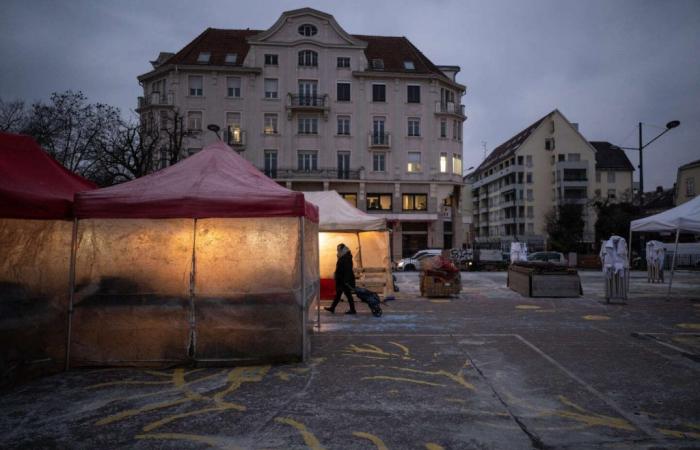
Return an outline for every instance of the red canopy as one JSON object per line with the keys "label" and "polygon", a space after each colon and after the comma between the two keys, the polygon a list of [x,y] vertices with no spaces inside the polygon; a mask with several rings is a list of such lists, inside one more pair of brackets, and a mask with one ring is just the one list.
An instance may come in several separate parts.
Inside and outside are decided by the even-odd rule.
{"label": "red canopy", "polygon": [[221,218],[305,216],[314,222],[318,222],[318,208],[304,200],[303,193],[288,190],[267,177],[229,147],[222,142],[217,142],[180,162],[165,169],[138,179],[118,185],[76,195],[75,211],[78,218]]}
{"label": "red canopy", "polygon": [[71,219],[74,193],[96,188],[96,185],[69,171],[45,152],[41,148],[35,140],[28,136],[0,132],[0,217],[7,218],[46,219]]}

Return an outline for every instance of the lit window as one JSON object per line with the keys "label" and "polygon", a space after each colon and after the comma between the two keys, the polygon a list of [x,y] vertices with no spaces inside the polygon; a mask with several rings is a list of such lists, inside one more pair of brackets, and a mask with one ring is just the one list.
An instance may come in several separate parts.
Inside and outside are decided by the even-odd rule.
{"label": "lit window", "polygon": [[440,155],[440,159],[439,164],[441,173],[447,173],[447,164],[448,160],[447,153],[441,153]]}
{"label": "lit window", "polygon": [[412,210],[419,211],[423,211],[427,210],[427,194],[403,194],[402,199],[402,206],[403,210],[408,211]]}
{"label": "lit window", "polygon": [[277,66],[278,64],[278,55],[276,54],[265,54],[264,57],[264,61],[265,65],[273,66]]}
{"label": "lit window", "polygon": [[318,53],[314,51],[310,50],[303,50],[298,53],[298,66],[309,66],[314,67],[318,66]]}
{"label": "lit window", "polygon": [[422,170],[421,161],[421,153],[417,152],[407,152],[407,172],[419,172]]}
{"label": "lit window", "polygon": [[369,193],[366,195],[367,205],[367,210],[392,210],[392,194],[379,194]]}
{"label": "lit window", "polygon": [[211,53],[209,52],[201,52],[198,54],[197,61],[199,63],[208,63],[210,59]]}
{"label": "lit window", "polygon": [[278,79],[266,78],[264,81],[264,91],[265,98],[270,99],[278,99]]}
{"label": "lit window", "polygon": [[203,76],[190,76],[188,80],[189,86],[189,96],[203,96]]}
{"label": "lit window", "polygon": [[405,61],[404,62],[404,68],[407,70],[415,70],[415,67],[413,61],[407,60]]}
{"label": "lit window", "polygon": [[264,116],[264,134],[269,135],[278,134],[278,115],[271,113],[265,113]]}
{"label": "lit window", "polygon": [[408,136],[413,137],[419,137],[420,135],[420,119],[418,118],[409,118],[408,121]]}
{"label": "lit window", "polygon": [[316,26],[315,26],[311,24],[304,24],[299,26],[298,31],[299,34],[307,37],[316,35],[318,31],[317,30]]}
{"label": "lit window", "polygon": [[237,77],[227,77],[227,96],[230,97],[239,98],[241,95],[241,78]]}
{"label": "lit window", "polygon": [[355,193],[340,193],[340,196],[352,206],[357,208],[357,194]]}
{"label": "lit window", "polygon": [[226,139],[229,145],[243,145],[243,133],[241,129],[241,113],[235,112],[227,112],[226,115]]}
{"label": "lit window", "polygon": [[237,60],[237,54],[235,53],[227,53],[225,56],[225,64],[229,64],[231,65],[236,64]]}
{"label": "lit window", "polygon": [[459,154],[453,154],[452,162],[453,166],[453,174],[462,175],[462,156]]}

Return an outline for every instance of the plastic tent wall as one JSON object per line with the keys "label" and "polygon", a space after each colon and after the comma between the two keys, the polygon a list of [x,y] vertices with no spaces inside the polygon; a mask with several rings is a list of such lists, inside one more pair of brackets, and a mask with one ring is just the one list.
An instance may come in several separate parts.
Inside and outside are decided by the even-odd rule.
{"label": "plastic tent wall", "polygon": [[382,295],[387,296],[393,294],[393,282],[391,274],[390,239],[385,220],[369,215],[355,208],[346,201],[336,191],[324,191],[320,192],[304,192],[305,198],[319,207],[319,239],[321,298],[326,299],[334,298],[335,292],[334,272],[337,259],[337,245],[343,243],[351,249],[354,267],[363,270],[367,287],[373,290],[380,289]]}
{"label": "plastic tent wall", "polygon": [[71,246],[73,229],[72,210],[74,192],[95,188],[94,184],[68,171],[44,152],[34,140],[26,136],[0,133],[0,247],[2,254],[0,263],[0,384],[12,382],[17,377],[27,378],[31,375],[63,369],[65,359],[66,327],[68,305]]}
{"label": "plastic tent wall", "polygon": [[[285,189],[266,178],[228,147],[216,145],[149,177],[77,197],[78,239],[70,353],[71,366],[112,365],[159,366],[190,362],[215,365],[304,359],[310,353],[309,334],[313,324],[310,316],[318,301],[318,224],[300,194]],[[147,215],[152,195],[165,196],[164,202],[172,204],[176,215],[182,214],[181,202],[190,217],[167,217],[173,209],[162,208],[157,211],[161,218],[122,218],[141,208]],[[237,198],[250,203],[247,189],[269,198],[270,209],[261,200],[255,209],[236,208]],[[133,204],[134,209],[115,212],[116,217],[105,217],[111,210],[101,206]],[[213,203],[216,214],[230,217],[208,217]],[[269,213],[273,216],[248,217]]]}

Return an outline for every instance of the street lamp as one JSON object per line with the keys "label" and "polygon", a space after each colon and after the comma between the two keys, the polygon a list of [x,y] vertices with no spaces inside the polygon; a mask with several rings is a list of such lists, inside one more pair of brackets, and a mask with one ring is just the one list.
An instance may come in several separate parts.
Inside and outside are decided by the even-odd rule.
{"label": "street lamp", "polygon": [[642,122],[639,122],[639,142],[638,147],[634,148],[628,147],[621,147],[622,149],[629,150],[635,150],[639,151],[639,172],[640,170],[639,179],[639,201],[640,209],[643,205],[644,200],[643,171],[643,149],[645,148],[664,134],[680,125],[680,121],[676,120],[672,120],[666,124],[666,129],[644,145],[642,141]]}
{"label": "street lamp", "polygon": [[217,137],[217,139],[221,140],[221,138],[219,134],[220,128],[218,125],[214,124],[209,124],[207,127],[208,130],[214,132]]}

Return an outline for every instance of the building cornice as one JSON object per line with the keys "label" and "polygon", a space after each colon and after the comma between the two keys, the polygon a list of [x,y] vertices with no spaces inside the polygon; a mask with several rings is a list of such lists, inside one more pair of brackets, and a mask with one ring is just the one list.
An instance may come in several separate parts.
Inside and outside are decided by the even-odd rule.
{"label": "building cornice", "polygon": [[461,90],[462,92],[466,92],[467,88],[465,85],[453,82],[446,78],[430,73],[409,73],[395,72],[373,71],[353,71],[352,75],[359,78],[388,78],[417,79],[436,80],[454,88]]}
{"label": "building cornice", "polygon": [[142,82],[146,80],[166,74],[173,71],[208,72],[221,72],[245,74],[246,73],[258,75],[262,73],[262,68],[257,67],[209,65],[196,65],[166,64],[137,77],[138,81]]}

